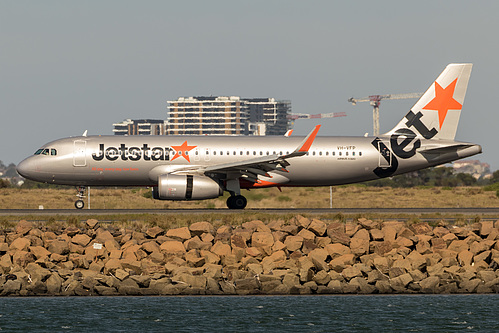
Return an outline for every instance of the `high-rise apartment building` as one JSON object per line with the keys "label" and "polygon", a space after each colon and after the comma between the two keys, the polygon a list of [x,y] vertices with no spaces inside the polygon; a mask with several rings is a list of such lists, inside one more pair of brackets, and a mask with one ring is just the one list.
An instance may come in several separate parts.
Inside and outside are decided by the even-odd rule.
{"label": "high-rise apartment building", "polygon": [[237,96],[212,96],[208,97],[181,97],[174,101],[169,101],[168,124],[167,134],[172,135],[282,135],[288,130],[288,115],[291,110],[291,103],[287,101],[278,101],[272,98],[258,98],[244,99]]}
{"label": "high-rise apartment building", "polygon": [[113,124],[114,128],[113,131],[115,135],[165,135],[167,126],[165,120],[148,119],[126,119],[119,123]]}
{"label": "high-rise apartment building", "polygon": [[265,133],[260,135],[283,135],[287,132],[289,125],[289,121],[288,116],[291,112],[291,101],[277,100],[273,98],[249,98],[244,100],[249,109],[249,122],[259,124],[263,123],[265,127]]}
{"label": "high-rise apartment building", "polygon": [[174,101],[168,101],[169,105],[168,120],[169,126],[167,134],[174,135],[240,135],[245,134],[245,128],[248,117],[248,106],[238,97],[232,96],[230,97],[181,97]]}

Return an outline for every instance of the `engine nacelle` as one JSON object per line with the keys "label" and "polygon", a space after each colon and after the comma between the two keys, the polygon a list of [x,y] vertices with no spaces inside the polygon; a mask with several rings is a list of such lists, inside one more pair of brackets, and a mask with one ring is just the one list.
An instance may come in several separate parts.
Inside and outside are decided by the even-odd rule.
{"label": "engine nacelle", "polygon": [[202,176],[185,175],[166,174],[158,176],[158,186],[153,188],[153,198],[161,200],[197,200],[217,198],[223,194],[223,190],[219,184],[214,180],[208,177]]}

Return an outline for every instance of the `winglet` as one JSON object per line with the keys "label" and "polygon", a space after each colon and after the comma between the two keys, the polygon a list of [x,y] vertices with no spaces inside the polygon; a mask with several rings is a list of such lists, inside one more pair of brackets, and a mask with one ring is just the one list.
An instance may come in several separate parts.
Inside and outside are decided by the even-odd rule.
{"label": "winglet", "polygon": [[286,137],[290,137],[293,131],[293,129],[289,130],[283,135]]}
{"label": "winglet", "polygon": [[321,126],[322,125],[317,125],[308,135],[304,140],[301,145],[301,147],[294,151],[297,152],[308,152],[312,144],[315,139],[318,132]]}
{"label": "winglet", "polygon": [[296,149],[292,153],[287,155],[281,156],[281,158],[285,159],[298,156],[302,156],[306,154],[310,148],[315,139],[318,132],[321,126],[322,125],[317,125],[305,138]]}

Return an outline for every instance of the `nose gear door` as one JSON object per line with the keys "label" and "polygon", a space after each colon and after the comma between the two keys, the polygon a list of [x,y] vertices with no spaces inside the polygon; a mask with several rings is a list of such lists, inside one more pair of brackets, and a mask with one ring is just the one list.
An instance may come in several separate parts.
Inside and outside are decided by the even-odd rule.
{"label": "nose gear door", "polygon": [[86,166],[86,141],[82,140],[75,140],[74,143],[73,164],[73,166],[78,167],[82,167]]}

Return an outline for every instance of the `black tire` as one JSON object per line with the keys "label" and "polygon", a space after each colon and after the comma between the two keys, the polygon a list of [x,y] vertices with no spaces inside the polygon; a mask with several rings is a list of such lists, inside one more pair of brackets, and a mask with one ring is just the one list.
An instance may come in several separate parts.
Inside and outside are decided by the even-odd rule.
{"label": "black tire", "polygon": [[236,195],[238,196],[234,196],[232,209],[243,209],[245,208],[247,204],[247,200],[244,196],[240,195]]}
{"label": "black tire", "polygon": [[234,200],[235,196],[231,196],[233,195],[229,196],[226,202],[228,208],[231,209],[235,209],[234,202]]}
{"label": "black tire", "polygon": [[75,207],[78,209],[83,209],[84,205],[84,201],[82,200],[77,200],[75,203]]}

